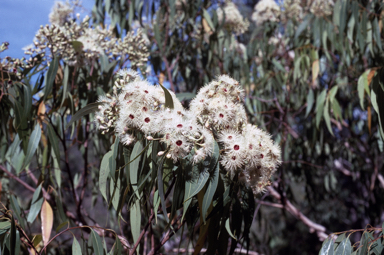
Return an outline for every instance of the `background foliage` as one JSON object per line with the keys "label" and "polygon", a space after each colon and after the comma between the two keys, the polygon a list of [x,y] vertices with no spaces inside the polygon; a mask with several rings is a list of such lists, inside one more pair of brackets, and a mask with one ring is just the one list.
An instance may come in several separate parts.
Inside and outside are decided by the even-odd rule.
{"label": "background foliage", "polygon": [[[366,254],[369,248],[373,254],[382,254],[382,224],[384,220],[383,135],[381,127],[384,119],[383,56],[383,7],[381,1],[337,0],[328,14],[310,12],[311,1],[301,1],[302,15],[290,16],[282,10],[278,17],[256,25],[251,18],[255,1],[236,1],[241,14],[250,20],[249,29],[243,34],[233,34],[234,29],[217,15],[219,9],[223,10],[226,3],[219,1],[138,1],[96,0],[91,24],[105,26],[109,18],[115,37],[124,37],[127,32],[142,27],[150,54],[147,67],[141,69],[143,75],[170,83],[170,87],[187,106],[197,90],[220,74],[228,74],[240,81],[246,92],[245,103],[249,121],[269,131],[282,147],[282,163],[267,192],[256,199],[254,217],[248,240],[241,233],[245,230],[246,218],[242,226],[232,217],[229,224],[240,243],[226,234],[221,235],[220,244],[229,244],[228,250],[243,247],[264,254],[316,254],[320,249],[323,254],[335,252]],[[103,254],[105,249],[113,253],[132,252],[136,240],[140,239],[139,253],[148,253],[158,248],[168,253],[179,246],[187,249],[199,246],[210,249],[210,233],[204,245],[204,226],[199,223],[198,198],[191,200],[190,212],[185,217],[187,230],[183,231],[183,210],[178,210],[182,199],[177,192],[171,193],[174,178],[164,179],[165,189],[155,191],[145,187],[156,180],[153,170],[134,177],[130,169],[147,169],[152,153],[139,154],[147,144],[138,143],[132,148],[124,148],[111,136],[101,135],[95,128],[92,114],[74,120],[74,113],[92,113],[92,107],[98,96],[112,91],[112,74],[131,62],[116,58],[107,58],[101,54],[93,62],[75,66],[68,64],[60,55],[53,57],[34,56],[32,64],[18,65],[14,71],[2,62],[0,99],[1,137],[0,163],[2,215],[0,225],[2,252],[13,254],[22,251],[39,252],[45,245],[49,253],[88,253]],[[351,229],[364,229],[368,224],[377,228],[339,236],[335,243],[330,239],[321,244],[328,234]],[[156,213],[159,206],[171,214]],[[233,199],[234,208],[239,208],[239,200]],[[141,200],[136,200],[136,193],[142,191]],[[165,165],[166,171],[172,172],[174,167]],[[247,215],[239,210],[232,215]],[[65,231],[57,237],[53,235]]]}

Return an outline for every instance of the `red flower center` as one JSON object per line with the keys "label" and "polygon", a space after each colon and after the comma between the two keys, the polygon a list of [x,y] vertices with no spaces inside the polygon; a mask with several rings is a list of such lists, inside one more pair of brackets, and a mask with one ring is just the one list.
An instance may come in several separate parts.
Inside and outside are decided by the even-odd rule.
{"label": "red flower center", "polygon": [[253,150],[251,149],[253,149],[253,145],[251,143],[249,146],[249,149]]}
{"label": "red flower center", "polygon": [[227,89],[225,88],[222,90],[225,92],[227,92]]}
{"label": "red flower center", "polygon": [[146,90],[144,90],[145,93],[150,93]]}
{"label": "red flower center", "polygon": [[239,148],[239,145],[235,145],[234,148],[234,150],[237,150],[235,151],[239,150],[240,146]]}
{"label": "red flower center", "polygon": [[145,112],[147,112],[148,109],[145,107],[144,107],[141,109]]}
{"label": "red flower center", "polygon": [[131,113],[129,116],[130,119],[134,119],[134,117]]}
{"label": "red flower center", "polygon": [[231,160],[232,158],[232,160],[236,160],[236,156],[232,156]]}
{"label": "red flower center", "polygon": [[233,138],[230,134],[230,136],[228,136],[228,139],[231,140]]}
{"label": "red flower center", "polygon": [[262,145],[263,144],[259,143],[259,146],[262,147]]}
{"label": "red flower center", "polygon": [[223,118],[224,116],[221,112],[219,115],[220,118]]}
{"label": "red flower center", "polygon": [[177,140],[176,143],[176,145],[181,146],[182,145],[182,141],[181,140]]}
{"label": "red flower center", "polygon": [[264,155],[262,154],[259,155],[261,156],[259,157],[264,158]]}
{"label": "red flower center", "polygon": [[147,123],[151,122],[150,121],[150,117],[149,119],[148,117],[143,120]]}
{"label": "red flower center", "polygon": [[182,124],[178,124],[177,126],[178,128],[182,128],[184,126]]}

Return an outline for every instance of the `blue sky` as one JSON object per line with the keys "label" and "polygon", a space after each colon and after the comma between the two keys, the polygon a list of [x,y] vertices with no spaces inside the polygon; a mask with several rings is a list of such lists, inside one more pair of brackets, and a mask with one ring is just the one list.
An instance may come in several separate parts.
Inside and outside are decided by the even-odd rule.
{"label": "blue sky", "polygon": [[[49,23],[49,19],[48,17],[52,7],[56,1],[52,0],[0,0],[0,44],[5,41],[10,42],[9,49],[4,52],[0,53],[0,58],[4,58],[5,56],[9,56],[19,58],[23,57],[24,55],[23,47],[32,43],[34,36],[40,25],[44,25]],[[81,13],[81,16],[90,15],[93,6],[95,1],[93,0],[83,0],[82,4],[87,11]]]}

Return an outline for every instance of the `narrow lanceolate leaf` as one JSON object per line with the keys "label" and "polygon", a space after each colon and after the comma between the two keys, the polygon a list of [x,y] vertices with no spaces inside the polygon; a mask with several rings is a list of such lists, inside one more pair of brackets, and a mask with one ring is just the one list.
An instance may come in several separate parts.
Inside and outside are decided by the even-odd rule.
{"label": "narrow lanceolate leaf", "polygon": [[334,243],[332,239],[328,239],[328,238],[323,242],[319,255],[333,255],[334,253]]}
{"label": "narrow lanceolate leaf", "polygon": [[79,243],[76,238],[73,239],[72,250],[72,254],[75,255],[82,255],[81,248]]}
{"label": "narrow lanceolate leaf", "polygon": [[312,89],[310,89],[308,94],[307,97],[307,105],[305,117],[307,117],[311,110],[313,106],[314,102],[314,94]]}
{"label": "narrow lanceolate leaf", "polygon": [[230,228],[230,223],[228,218],[225,223],[225,227],[228,233],[233,239],[237,240],[233,233],[232,232]]}
{"label": "narrow lanceolate leaf", "polygon": [[4,234],[4,233],[8,232],[8,231],[11,227],[11,222],[7,221],[3,222],[0,222],[0,235]]}
{"label": "narrow lanceolate leaf", "polygon": [[16,197],[13,195],[11,195],[10,198],[11,208],[16,215],[18,222],[24,230],[25,226],[24,224],[24,220],[25,219],[21,218],[21,210]]}
{"label": "narrow lanceolate leaf", "polygon": [[[136,243],[139,238],[141,230],[140,231],[141,222],[141,218],[140,201],[141,200],[137,199],[134,204],[133,203],[130,209],[130,219],[131,231],[134,243]],[[137,246],[137,252],[139,252],[139,246]]]}
{"label": "narrow lanceolate leaf", "polygon": [[57,136],[51,124],[49,123],[47,123],[48,135],[49,140],[54,152],[57,159],[58,161],[60,158],[60,153],[58,141]]}
{"label": "narrow lanceolate leaf", "polygon": [[186,182],[185,187],[184,203],[189,200],[201,190],[204,186],[208,180],[209,176],[209,172],[208,171],[204,171],[199,175],[198,179],[193,179],[189,181]]}
{"label": "narrow lanceolate leaf", "polygon": [[55,56],[50,64],[47,74],[45,78],[44,98],[43,100],[46,101],[47,97],[51,94],[54,82],[57,72],[59,64],[59,58]]}
{"label": "narrow lanceolate leaf", "polygon": [[130,180],[132,187],[136,194],[138,199],[140,199],[139,194],[135,191],[137,191],[138,187],[139,166],[141,161],[140,160],[142,152],[144,148],[144,145],[142,140],[136,142],[132,151],[130,158],[131,163],[130,164]]}
{"label": "narrow lanceolate leaf", "polygon": [[40,124],[36,124],[34,130],[33,130],[28,142],[27,152],[26,153],[24,162],[22,167],[21,170],[25,168],[30,162],[33,156],[36,151],[41,138],[41,129],[39,125]]}
{"label": "narrow lanceolate leaf", "polygon": [[312,86],[314,86],[316,81],[319,74],[320,67],[319,66],[319,60],[317,59],[313,61],[312,66]]}
{"label": "narrow lanceolate leaf", "polygon": [[112,151],[108,151],[104,156],[101,162],[100,168],[99,179],[99,188],[102,195],[107,202],[107,196],[106,189],[107,181],[109,174],[110,170],[109,169],[109,160],[111,156],[112,158]]}
{"label": "narrow lanceolate leaf", "polygon": [[104,255],[104,251],[103,244],[99,235],[92,229],[91,230],[90,238],[92,242],[93,251],[95,255]]}
{"label": "narrow lanceolate leaf", "polygon": [[53,223],[53,212],[51,207],[49,203],[45,200],[44,201],[41,210],[41,220],[42,236],[44,245],[48,245],[47,244],[50,239]]}
{"label": "narrow lanceolate leaf", "polygon": [[338,246],[334,254],[337,255],[350,255],[352,251],[352,249],[351,244],[349,238],[345,238],[347,239],[342,240],[340,244]]}
{"label": "narrow lanceolate leaf", "polygon": [[165,96],[165,107],[170,108],[168,109],[173,109],[174,107],[173,99],[171,95],[167,89],[160,84],[160,85],[164,92]]}
{"label": "narrow lanceolate leaf", "polygon": [[366,86],[367,88],[368,84],[368,74],[370,70],[368,70],[361,75],[358,80],[358,94],[360,101],[361,108],[364,110],[364,91]]}
{"label": "narrow lanceolate leaf", "polygon": [[212,20],[209,14],[206,9],[203,8],[203,16],[205,20],[208,24],[212,31],[213,30],[214,32],[215,28],[213,24]]}
{"label": "narrow lanceolate leaf", "polygon": [[69,69],[68,65],[65,65],[64,72],[64,74],[62,86],[63,86],[62,99],[60,106],[60,108],[63,104],[67,96],[68,86]]}
{"label": "narrow lanceolate leaf", "polygon": [[202,206],[202,217],[205,223],[205,219],[208,211],[213,199],[213,197],[216,191],[218,183],[219,177],[219,164],[217,164],[216,169],[214,173],[214,175],[207,188],[204,195]]}
{"label": "narrow lanceolate leaf", "polygon": [[165,159],[165,157],[163,157],[159,165],[157,174],[158,184],[158,193],[160,200],[163,212],[164,218],[165,218],[167,223],[169,222],[169,220],[166,209],[165,198],[164,192],[163,173],[163,166]]}
{"label": "narrow lanceolate leaf", "polygon": [[11,221],[11,227],[10,234],[9,239],[10,237],[10,254],[16,254],[16,241],[17,243],[16,236],[16,226],[14,218],[12,216]]}
{"label": "narrow lanceolate leaf", "polygon": [[383,86],[384,81],[382,77],[383,77],[384,73],[384,69],[380,69],[377,73],[372,82],[372,87],[371,100],[374,107],[379,116],[379,122],[381,131],[383,134],[384,128],[384,84]]}
{"label": "narrow lanceolate leaf", "polygon": [[103,102],[95,102],[97,103],[93,103],[89,104],[83,108],[78,111],[75,115],[73,115],[69,123],[67,124],[66,129],[76,121],[83,117],[84,116],[91,113],[95,112],[98,108],[98,106],[104,104]]}
{"label": "narrow lanceolate leaf", "polygon": [[33,195],[33,196],[29,213],[28,214],[27,220],[29,223],[33,223],[36,217],[39,213],[44,199],[41,196],[41,190],[42,184],[40,184],[36,189]]}
{"label": "narrow lanceolate leaf", "polygon": [[324,105],[325,103],[326,94],[326,90],[325,88],[317,98],[316,103],[316,112],[317,110],[316,117],[316,126],[318,129],[320,122],[321,118],[323,114]]}
{"label": "narrow lanceolate leaf", "polygon": [[327,100],[324,108],[324,119],[327,127],[330,133],[334,136],[332,129],[330,118],[329,111],[329,100]]}

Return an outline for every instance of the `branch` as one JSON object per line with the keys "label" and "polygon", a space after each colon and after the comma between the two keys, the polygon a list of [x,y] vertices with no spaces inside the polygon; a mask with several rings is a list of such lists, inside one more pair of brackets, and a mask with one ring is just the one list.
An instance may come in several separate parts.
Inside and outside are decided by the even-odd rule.
{"label": "branch", "polygon": [[[289,200],[286,200],[286,202],[283,206],[284,210],[285,209],[302,221],[303,223],[309,227],[310,231],[310,233],[316,232],[320,241],[326,240],[325,239],[329,236],[325,233],[326,229],[324,226],[323,226],[312,221],[298,210]],[[271,186],[267,188],[271,195],[276,198],[276,199],[281,200],[281,195]]]}
{"label": "branch", "polygon": [[25,182],[18,177],[9,172],[6,168],[1,165],[0,164],[0,169],[6,173],[7,175],[13,179],[14,179],[21,184],[26,188],[34,193],[35,189]]}

